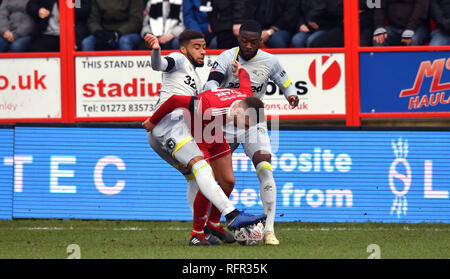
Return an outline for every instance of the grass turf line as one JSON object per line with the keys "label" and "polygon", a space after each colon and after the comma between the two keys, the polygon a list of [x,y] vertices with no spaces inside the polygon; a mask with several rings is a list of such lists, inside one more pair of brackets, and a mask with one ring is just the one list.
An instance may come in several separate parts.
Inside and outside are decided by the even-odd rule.
{"label": "grass turf line", "polygon": [[193,223],[186,222],[122,221],[48,220],[0,220],[0,259],[34,259],[38,258],[61,259],[68,258],[67,247],[72,243],[80,246],[81,259],[129,259],[242,259],[367,259],[370,254],[367,250],[368,245],[377,244],[380,248],[381,258],[420,259],[450,259],[450,224],[341,223],[276,223],[276,233],[281,243],[278,247],[261,245],[248,247],[237,244],[203,247],[191,247],[187,245]]}

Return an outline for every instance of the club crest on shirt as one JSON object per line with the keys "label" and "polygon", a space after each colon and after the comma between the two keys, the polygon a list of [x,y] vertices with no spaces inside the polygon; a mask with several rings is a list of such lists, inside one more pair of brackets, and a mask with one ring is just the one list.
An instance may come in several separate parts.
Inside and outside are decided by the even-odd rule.
{"label": "club crest on shirt", "polygon": [[167,140],[166,143],[167,148],[171,150],[172,149],[174,149],[176,145],[175,140],[172,138],[171,138]]}

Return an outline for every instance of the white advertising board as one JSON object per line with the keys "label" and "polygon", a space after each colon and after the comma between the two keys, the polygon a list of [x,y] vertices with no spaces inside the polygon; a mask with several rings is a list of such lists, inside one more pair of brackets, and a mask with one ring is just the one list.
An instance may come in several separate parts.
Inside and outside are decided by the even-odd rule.
{"label": "white advertising board", "polygon": [[[103,56],[99,57],[76,57],[76,116],[89,118],[98,117],[122,117],[149,116],[153,113],[155,105],[158,99],[158,91],[161,86],[161,73],[152,70],[150,56],[118,56],[110,57]],[[332,54],[276,54],[281,64],[285,69],[297,91],[300,99],[299,107],[291,110],[284,96],[274,83],[270,82],[264,100],[268,115],[284,115],[345,114],[345,58],[343,53],[336,53]],[[197,69],[203,83],[207,81],[210,69],[218,55],[207,55],[204,67]]]}
{"label": "white advertising board", "polygon": [[0,60],[0,119],[21,119],[44,118],[61,118],[61,81],[60,58],[6,58]]}

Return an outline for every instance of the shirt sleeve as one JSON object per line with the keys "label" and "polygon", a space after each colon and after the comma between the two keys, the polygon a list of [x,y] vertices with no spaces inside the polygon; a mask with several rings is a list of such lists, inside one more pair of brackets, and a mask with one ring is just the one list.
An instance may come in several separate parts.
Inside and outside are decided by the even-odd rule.
{"label": "shirt sleeve", "polygon": [[150,120],[154,125],[157,125],[161,120],[164,116],[174,111],[175,109],[180,108],[193,109],[196,98],[192,96],[173,95],[157,109],[153,115]]}
{"label": "shirt sleeve", "polygon": [[159,50],[153,50],[151,56],[151,61],[152,69],[156,71],[173,72],[181,68],[184,62],[184,60],[181,54],[175,52],[168,55],[163,58],[161,56],[161,51]]}
{"label": "shirt sleeve", "polygon": [[251,83],[250,76],[247,71],[243,68],[242,67],[239,71],[239,77],[240,91],[250,97],[254,96],[253,95],[253,91],[251,87]]}
{"label": "shirt sleeve", "polygon": [[279,62],[277,58],[273,55],[273,65],[271,71],[270,79],[278,86],[283,93],[286,99],[287,99],[291,96],[296,96],[297,92],[294,87],[286,72]]}
{"label": "shirt sleeve", "polygon": [[227,73],[227,69],[232,66],[231,65],[236,57],[233,57],[230,51],[226,51],[224,52],[218,56],[217,60],[214,62],[209,74],[208,79],[208,80],[204,86],[204,91],[215,89],[219,87],[224,87],[220,85],[223,83]]}

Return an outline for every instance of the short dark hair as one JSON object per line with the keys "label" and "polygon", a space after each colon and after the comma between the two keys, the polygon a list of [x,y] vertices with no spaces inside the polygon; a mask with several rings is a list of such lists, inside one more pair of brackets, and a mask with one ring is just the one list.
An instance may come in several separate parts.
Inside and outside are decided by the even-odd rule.
{"label": "short dark hair", "polygon": [[186,29],[188,30],[185,30],[180,34],[178,38],[180,45],[186,45],[190,41],[194,39],[205,39],[205,35],[201,32],[194,30]]}
{"label": "short dark hair", "polygon": [[246,20],[241,24],[240,31],[239,29],[240,33],[242,31],[255,32],[259,34],[263,33],[262,32],[262,28],[260,24],[255,20]]}
{"label": "short dark hair", "polygon": [[[243,101],[247,108],[252,108],[256,113],[256,123],[260,123],[264,122],[265,118],[264,105],[263,101],[256,97],[248,97],[243,100]],[[252,114],[249,115],[252,116]]]}

